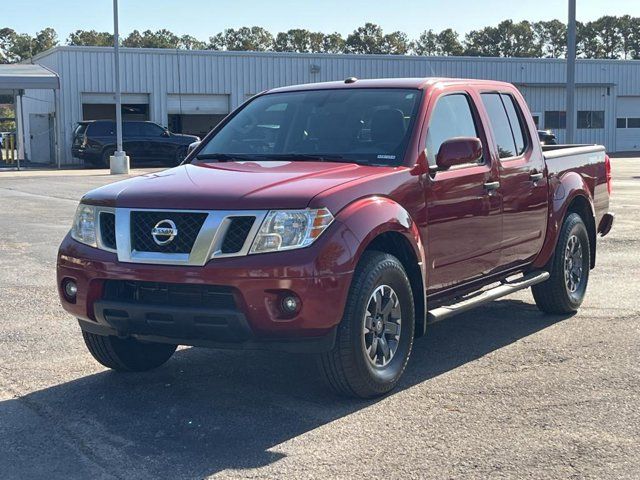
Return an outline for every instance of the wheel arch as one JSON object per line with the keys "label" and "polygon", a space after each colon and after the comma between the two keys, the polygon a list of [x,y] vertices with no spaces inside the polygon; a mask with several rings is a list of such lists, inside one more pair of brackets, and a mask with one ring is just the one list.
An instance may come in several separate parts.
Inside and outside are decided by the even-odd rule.
{"label": "wheel arch", "polygon": [[596,223],[591,191],[584,179],[580,174],[574,171],[570,171],[559,177],[555,176],[550,178],[549,208],[549,219],[544,244],[537,258],[533,263],[533,268],[548,268],[553,261],[554,253],[564,221],[569,213],[576,213],[581,216],[588,230],[590,244],[591,268],[595,267],[596,249]]}
{"label": "wheel arch", "polygon": [[358,248],[353,257],[354,267],[358,264],[364,252],[374,250],[390,254],[398,258],[405,270],[410,282],[414,299],[416,326],[416,337],[422,336],[425,332],[426,322],[426,294],[425,251],[417,225],[406,210],[399,204],[391,199],[384,197],[372,197],[355,202],[342,211],[339,216],[341,221],[345,222],[358,240]]}

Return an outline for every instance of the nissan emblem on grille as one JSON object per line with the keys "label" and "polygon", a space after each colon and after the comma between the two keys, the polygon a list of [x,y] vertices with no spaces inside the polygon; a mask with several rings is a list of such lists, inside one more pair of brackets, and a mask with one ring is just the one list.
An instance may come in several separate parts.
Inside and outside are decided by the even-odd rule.
{"label": "nissan emblem on grille", "polygon": [[177,236],[178,232],[176,225],[173,221],[168,219],[165,219],[160,221],[155,225],[151,231],[151,234],[155,243],[158,245],[165,245],[173,241],[173,239]]}

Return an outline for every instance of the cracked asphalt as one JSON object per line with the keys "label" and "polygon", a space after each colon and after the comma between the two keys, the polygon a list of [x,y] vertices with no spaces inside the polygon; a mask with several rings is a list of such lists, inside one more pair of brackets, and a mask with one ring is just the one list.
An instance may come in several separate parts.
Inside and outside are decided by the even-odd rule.
{"label": "cracked asphalt", "polygon": [[0,173],[0,471],[0,479],[75,478],[117,479],[274,478],[554,478],[640,478],[640,281],[640,159],[613,159],[614,180],[612,209],[618,215],[611,235],[599,240],[597,265],[591,276],[586,301],[577,315],[564,318],[539,314],[528,290],[433,326],[426,337],[417,341],[405,376],[394,393],[375,402],[338,399],[323,388],[313,362],[302,356],[257,352],[224,352],[191,348],[181,349],[164,367],[146,374],[119,374],[103,369],[87,353],[76,322],[59,305],[55,285],[55,257],[58,245],[68,229],[78,200],[84,191],[117,179],[98,171]]}

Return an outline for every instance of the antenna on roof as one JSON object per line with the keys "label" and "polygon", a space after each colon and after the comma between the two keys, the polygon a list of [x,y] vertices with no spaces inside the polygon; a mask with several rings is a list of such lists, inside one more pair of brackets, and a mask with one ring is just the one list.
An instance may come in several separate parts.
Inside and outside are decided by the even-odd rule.
{"label": "antenna on roof", "polygon": [[344,81],[345,84],[350,84],[354,83],[358,80],[357,77],[353,77],[353,76],[351,77],[347,77]]}

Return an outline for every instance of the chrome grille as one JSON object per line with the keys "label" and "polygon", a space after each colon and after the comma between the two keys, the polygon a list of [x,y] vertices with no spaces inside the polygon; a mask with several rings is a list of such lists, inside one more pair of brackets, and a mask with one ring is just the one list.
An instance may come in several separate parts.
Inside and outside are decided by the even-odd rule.
{"label": "chrome grille", "polygon": [[[131,245],[133,250],[141,252],[178,253],[186,254],[190,253],[207,216],[207,213],[191,212],[151,211],[131,211]],[[178,232],[174,240],[164,245],[160,245],[155,242],[151,232],[154,227],[163,220],[170,220],[174,222]]]}
{"label": "chrome grille", "polygon": [[106,248],[114,250],[117,248],[116,238],[115,221],[115,213],[102,211],[99,215],[100,215],[100,233],[101,237],[102,245]]}
{"label": "chrome grille", "polygon": [[230,223],[228,227],[222,244],[221,251],[224,254],[237,253],[242,249],[247,239],[247,237],[255,221],[255,216],[244,216],[242,217],[229,217]]}

